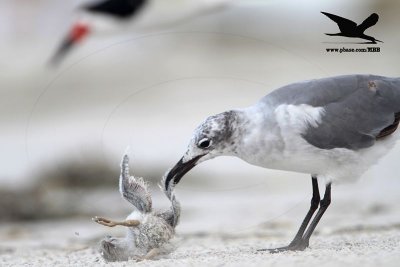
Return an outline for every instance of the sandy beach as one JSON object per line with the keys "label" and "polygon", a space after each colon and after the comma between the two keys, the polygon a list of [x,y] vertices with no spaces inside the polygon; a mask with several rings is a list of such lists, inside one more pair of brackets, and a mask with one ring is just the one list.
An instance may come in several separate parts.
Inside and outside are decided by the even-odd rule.
{"label": "sandy beach", "polygon": [[[256,251],[260,249],[286,245],[292,238],[308,206],[308,178],[300,179],[294,188],[289,188],[286,194],[282,189],[269,187],[268,180],[263,186],[227,191],[205,192],[201,190],[193,192],[184,186],[177,194],[184,205],[181,221],[177,228],[177,235],[172,243],[176,249],[171,253],[156,260],[137,262],[105,263],[97,249],[98,243],[105,235],[124,236],[124,228],[108,228],[95,224],[89,217],[61,220],[49,220],[33,223],[17,223],[1,224],[0,233],[4,239],[0,247],[0,266],[7,266],[205,266],[284,266],[342,266],[346,264],[353,266],[397,266],[400,259],[400,209],[398,205],[400,197],[394,188],[399,185],[398,179],[386,180],[377,188],[373,188],[382,180],[370,177],[355,184],[334,188],[335,200],[311,240],[310,248],[302,252],[288,252],[277,254]],[[114,205],[101,207],[95,215],[105,215],[122,219],[131,209],[120,197],[117,191],[111,190],[100,194]],[[159,204],[166,200],[163,195],[155,193],[154,202]],[[385,198],[379,198],[379,194],[385,194]],[[97,205],[91,202],[81,205]]]}
{"label": "sandy beach", "polygon": [[[400,235],[398,225],[396,229],[382,231],[360,232],[337,235],[322,235],[314,238],[312,247],[303,252],[288,252],[277,254],[272,254],[255,251],[267,242],[261,237],[216,236],[204,234],[200,237],[192,237],[180,242],[180,248],[164,259],[139,262],[105,263],[98,254],[95,248],[76,245],[72,244],[64,247],[42,248],[21,248],[7,253],[7,248],[1,248],[1,254],[0,262],[2,266],[133,266],[217,266],[340,266],[348,264],[352,266],[397,266],[400,259],[399,250]],[[286,238],[273,238],[267,245],[279,245],[286,242]],[[4,253],[9,254],[4,257]]]}
{"label": "sandy beach", "polygon": [[[399,77],[399,51],[400,37],[398,33],[400,5],[398,0],[330,0],[274,1],[246,0],[229,8],[194,18],[169,28],[157,29],[151,32],[127,32],[111,36],[91,36],[77,47],[57,69],[45,64],[74,21],[76,7],[87,0],[66,1],[42,0],[3,0],[0,4],[0,37],[3,41],[0,45],[0,130],[0,266],[274,266],[318,267],[322,266],[383,267],[400,266],[400,181],[397,169],[399,164],[400,144],[357,182],[333,185],[331,205],[312,236],[309,248],[302,252],[289,252],[273,254],[256,250],[287,245],[291,241],[310,205],[311,183],[309,175],[259,168],[235,158],[225,157],[202,163],[187,174],[177,188],[177,195],[182,205],[180,224],[176,227],[175,251],[158,259],[138,262],[105,263],[97,249],[101,239],[108,235],[123,236],[126,229],[102,227],[91,220],[95,215],[124,220],[133,208],[121,198],[118,191],[119,161],[127,146],[131,147],[133,173],[144,177],[151,185],[156,208],[166,207],[168,203],[157,187],[162,175],[182,157],[194,128],[208,116],[230,109],[249,106],[276,88],[295,82],[331,76],[360,73]],[[356,39],[324,35],[338,30],[338,26],[320,12],[331,12],[361,22],[373,12],[380,14],[379,22],[366,32],[385,42],[372,45],[381,52],[351,53],[328,53],[327,48],[363,49],[373,46]]]}

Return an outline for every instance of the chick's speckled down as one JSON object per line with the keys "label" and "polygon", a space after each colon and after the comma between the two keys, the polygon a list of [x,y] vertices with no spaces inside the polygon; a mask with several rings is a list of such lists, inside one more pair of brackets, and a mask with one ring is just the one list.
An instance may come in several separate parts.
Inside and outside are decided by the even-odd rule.
{"label": "chick's speckled down", "polygon": [[[122,238],[107,237],[100,242],[100,253],[106,261],[126,261],[131,259],[136,260],[153,259],[160,255],[165,254],[171,251],[172,247],[169,241],[174,237],[174,230],[178,222],[180,213],[180,205],[172,191],[173,186],[163,190],[171,202],[171,207],[165,211],[152,211],[152,201],[151,196],[148,191],[147,185],[142,178],[136,178],[129,175],[129,159],[127,155],[124,155],[121,165],[121,173],[119,183],[120,192],[123,197],[135,207],[135,210],[127,217],[125,221],[119,222],[99,217],[95,217],[93,220],[98,223],[106,226],[113,227],[119,225],[128,227],[126,236]],[[161,184],[165,185],[165,181]]]}

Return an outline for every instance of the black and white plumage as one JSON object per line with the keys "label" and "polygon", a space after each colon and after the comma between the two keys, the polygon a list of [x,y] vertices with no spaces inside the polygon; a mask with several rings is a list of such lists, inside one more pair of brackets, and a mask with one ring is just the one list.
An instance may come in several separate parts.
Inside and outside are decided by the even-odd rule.
{"label": "black and white plumage", "polygon": [[108,237],[100,242],[100,253],[106,261],[125,261],[131,259],[136,260],[151,259],[162,254],[168,253],[173,247],[169,241],[174,237],[175,229],[179,220],[180,212],[180,204],[172,191],[173,187],[163,190],[171,202],[171,207],[165,211],[153,211],[152,206],[152,200],[146,184],[142,178],[137,178],[129,174],[129,157],[125,155],[121,163],[121,172],[119,182],[119,186],[122,197],[133,205],[136,209],[125,220],[120,222],[98,217],[93,218],[94,221],[105,226],[113,227],[119,225],[128,227],[126,238],[118,238]]}
{"label": "black and white plumage", "polygon": [[[331,183],[344,182],[359,178],[370,166],[374,164],[392,148],[398,139],[400,131],[396,131],[400,120],[400,78],[391,78],[373,75],[347,75],[294,83],[280,88],[272,92],[253,105],[247,108],[231,110],[209,117],[195,130],[186,152],[182,158],[169,172],[165,181],[165,187],[177,184],[188,171],[201,162],[223,155],[228,156],[235,156],[253,165],[274,169],[312,174],[313,195],[311,207],[294,239],[289,246],[271,250],[275,252],[290,250],[302,250],[307,247],[312,233],[331,201]],[[325,182],[326,190],[322,201],[319,195],[318,181]],[[320,208],[310,224],[311,219],[319,205]]]}
{"label": "black and white plumage", "polygon": [[51,64],[56,65],[60,63],[71,49],[84,40],[90,35],[114,35],[132,33],[144,33],[156,30],[161,30],[174,25],[224,7],[236,0],[183,0],[179,1],[167,0],[98,0],[91,1],[81,6],[76,13],[76,19],[70,30],[64,38],[61,44],[51,59]]}
{"label": "black and white plumage", "polygon": [[101,0],[103,1],[98,1],[87,4],[82,6],[82,10],[93,13],[97,13],[112,16],[118,19],[128,19],[132,17],[143,9],[145,5],[150,1],[148,0]]}

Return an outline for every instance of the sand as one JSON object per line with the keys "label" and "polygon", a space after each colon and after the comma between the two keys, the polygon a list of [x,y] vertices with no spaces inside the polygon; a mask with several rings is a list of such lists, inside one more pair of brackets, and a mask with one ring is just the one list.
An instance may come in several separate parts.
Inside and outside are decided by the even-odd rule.
{"label": "sand", "polygon": [[[399,201],[399,196],[389,189],[391,181],[385,181],[386,186],[379,188],[386,197],[378,199],[371,190],[375,181],[367,179],[354,185],[335,187],[334,201],[311,240],[311,246],[303,252],[288,252],[277,254],[256,251],[260,249],[285,245],[291,240],[309,204],[308,180],[298,184],[294,191],[287,187],[288,192],[266,192],[265,188],[242,189],[238,191],[198,192],[178,190],[178,195],[184,205],[180,224],[177,228],[177,236],[173,243],[177,247],[172,253],[160,259],[140,262],[105,263],[97,251],[97,244],[106,235],[123,236],[125,228],[106,228],[91,222],[90,217],[72,218],[64,220],[4,224],[0,226],[0,236],[4,239],[0,246],[0,266],[196,266],[339,266],[397,266],[400,259],[400,236]],[[121,208],[127,207],[116,190],[110,190],[111,200],[114,204],[104,208],[100,215],[109,214],[117,204]],[[163,196],[155,193],[154,203],[160,203]]]}
{"label": "sand", "polygon": [[94,244],[86,246],[72,242],[63,246],[57,245],[43,247],[29,246],[22,246],[17,249],[9,248],[4,246],[0,247],[0,266],[121,266],[129,266],[137,264],[139,266],[264,266],[342,266],[346,264],[353,266],[397,266],[400,259],[400,226],[391,229],[368,231],[358,231],[345,233],[315,236],[312,240],[312,247],[302,252],[288,252],[277,254],[270,254],[266,252],[257,252],[257,249],[282,245],[287,241],[289,237],[269,238],[257,233],[248,236],[226,235],[213,235],[207,234],[196,236],[183,236],[179,242],[179,247],[171,254],[165,258],[159,260],[145,261],[137,263],[132,261],[128,262],[107,264],[100,258]]}

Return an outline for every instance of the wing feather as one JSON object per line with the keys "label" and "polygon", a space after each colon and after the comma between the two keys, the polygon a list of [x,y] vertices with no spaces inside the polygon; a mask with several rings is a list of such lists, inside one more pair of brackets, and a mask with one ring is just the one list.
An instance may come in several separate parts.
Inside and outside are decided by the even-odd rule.
{"label": "wing feather", "polygon": [[128,18],[134,15],[140,11],[146,2],[146,0],[104,0],[90,3],[82,7],[85,10],[91,12],[110,15],[123,19]]}
{"label": "wing feather", "polygon": [[144,213],[151,212],[152,208],[152,201],[151,196],[148,190],[148,186],[142,178],[137,178],[130,175],[129,170],[129,157],[125,154],[121,163],[121,170],[119,186],[122,197],[132,204],[140,211]]}
{"label": "wing feather", "polygon": [[160,187],[165,194],[171,202],[171,204],[170,208],[162,212],[159,212],[157,215],[162,218],[170,225],[171,225],[174,229],[179,222],[179,220],[181,211],[181,207],[179,201],[177,200],[175,195],[173,191],[175,186],[174,182],[172,181],[171,180],[169,187],[168,185],[168,189],[166,189],[166,177],[169,171],[167,171],[165,175],[163,177],[161,182]]}
{"label": "wing feather", "polygon": [[359,83],[358,88],[353,93],[338,101],[330,103],[324,106],[325,111],[320,124],[316,127],[310,126],[302,137],[309,143],[321,149],[346,148],[354,150],[370,147],[379,139],[392,133],[396,130],[399,121],[400,103],[400,81],[397,79],[393,79],[381,77],[380,79],[371,80],[363,78]]}

